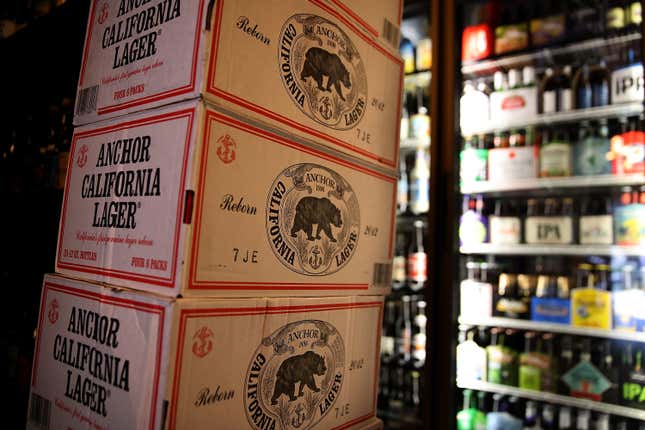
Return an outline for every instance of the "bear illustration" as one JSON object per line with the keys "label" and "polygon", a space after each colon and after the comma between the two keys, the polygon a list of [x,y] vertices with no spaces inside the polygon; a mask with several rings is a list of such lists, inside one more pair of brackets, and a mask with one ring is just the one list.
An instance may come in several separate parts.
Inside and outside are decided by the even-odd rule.
{"label": "bear illustration", "polygon": [[[342,227],[342,222],[340,210],[327,198],[319,198],[308,196],[302,198],[296,206],[296,212],[290,234],[293,237],[297,237],[297,233],[301,230],[305,232],[309,241],[313,241],[317,239],[321,239],[320,233],[322,229],[332,242],[338,241],[333,236],[330,223],[336,227]],[[316,237],[312,236],[313,230],[313,224],[317,225]]]}
{"label": "bear illustration", "polygon": [[[304,395],[303,390],[305,385],[314,392],[319,392],[320,390],[316,385],[314,375],[323,376],[327,370],[323,357],[310,350],[302,354],[290,357],[284,360],[281,364],[276,374],[276,380],[271,401],[272,406],[276,404],[282,394],[289,396],[289,401],[295,401],[299,397]],[[300,383],[297,398],[294,392],[298,382]]]}
{"label": "bear illustration", "polygon": [[[351,88],[349,73],[339,57],[337,55],[317,47],[313,47],[308,49],[305,55],[305,62],[300,76],[301,80],[305,81],[307,77],[313,77],[321,91],[331,92],[331,86],[333,85],[340,98],[345,101],[340,84],[342,82],[347,89]],[[326,89],[322,84],[324,76],[328,77]]]}

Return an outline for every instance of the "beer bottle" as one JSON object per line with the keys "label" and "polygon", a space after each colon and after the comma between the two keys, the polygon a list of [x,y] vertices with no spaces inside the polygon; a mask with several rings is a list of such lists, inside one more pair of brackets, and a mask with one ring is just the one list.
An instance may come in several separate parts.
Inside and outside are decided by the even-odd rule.
{"label": "beer bottle", "polygon": [[509,147],[520,147],[525,146],[526,140],[525,130],[516,129],[512,129],[510,133],[509,140]]}
{"label": "beer bottle", "polygon": [[[558,364],[558,375],[563,375],[570,370],[573,366],[573,340],[571,336],[566,335],[561,338],[560,347],[560,356]],[[561,394],[569,394],[570,390],[569,386],[566,384],[562,378],[558,378],[558,392]]]}
{"label": "beer bottle", "polygon": [[605,339],[601,344],[601,357],[599,369],[611,383],[611,387],[602,393],[602,402],[611,403],[617,404],[619,395],[619,368],[615,365],[614,360],[611,341]]}
{"label": "beer bottle", "polygon": [[382,338],[381,339],[381,359],[382,363],[389,364],[395,357],[396,320],[396,302],[393,300],[387,300],[385,303]]}
{"label": "beer bottle", "polygon": [[541,343],[542,347],[540,351],[546,363],[546,368],[542,369],[541,382],[541,390],[548,392],[556,392],[557,388],[557,379],[558,375],[555,360],[555,354],[554,335],[551,333],[544,333],[542,336],[542,341]]}
{"label": "beer bottle", "polygon": [[423,226],[423,222],[417,219],[414,223],[415,233],[411,242],[408,255],[408,274],[407,272],[409,286],[414,291],[419,291],[424,287],[427,280],[427,255],[424,247]]}
{"label": "beer bottle", "polygon": [[528,400],[525,406],[525,410],[523,428],[525,430],[541,430],[542,428],[539,422],[539,416],[537,404],[534,400]]}
{"label": "beer bottle", "polygon": [[421,368],[425,365],[426,353],[426,324],[427,320],[426,311],[426,302],[419,296],[414,304],[414,308],[415,310],[412,327],[412,363],[415,368]]}
{"label": "beer bottle", "polygon": [[543,404],[540,422],[542,430],[557,430],[557,424],[555,414],[555,407],[551,404]]}
{"label": "beer bottle", "polygon": [[593,288],[595,284],[595,277],[592,271],[593,265],[586,263],[578,263],[577,273],[576,288]]}
{"label": "beer bottle", "polygon": [[416,215],[428,212],[429,208],[429,188],[430,170],[426,148],[418,147],[415,153],[414,166],[410,173],[409,180],[409,192],[410,196],[408,205],[411,212]]}
{"label": "beer bottle", "polygon": [[400,290],[405,286],[407,278],[406,268],[407,270],[406,247],[406,235],[403,233],[397,233],[396,238],[395,254],[394,254],[392,266],[392,286],[395,291]]}
{"label": "beer bottle", "polygon": [[409,187],[407,169],[406,161],[404,156],[400,156],[400,166],[398,183],[397,188],[397,209],[399,214],[405,214],[409,209]]}
{"label": "beer bottle", "polygon": [[403,366],[409,363],[411,356],[411,331],[412,331],[410,315],[410,296],[404,295],[398,303],[400,308],[398,314],[398,319],[396,325],[396,351],[397,361],[400,366]]}
{"label": "beer bottle", "polygon": [[610,267],[605,264],[600,264],[595,266],[595,282],[596,280],[595,288],[599,290],[605,291],[609,291],[609,273]]}

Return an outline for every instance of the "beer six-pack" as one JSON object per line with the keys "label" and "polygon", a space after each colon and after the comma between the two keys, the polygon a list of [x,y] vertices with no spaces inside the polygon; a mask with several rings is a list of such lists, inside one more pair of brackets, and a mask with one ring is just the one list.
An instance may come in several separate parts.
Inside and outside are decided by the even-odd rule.
{"label": "beer six-pack", "polygon": [[403,64],[393,48],[385,44],[374,27],[379,20],[388,33],[398,34],[402,2],[346,2],[339,0],[237,1],[229,0],[181,2],[177,0],[139,1],[94,1],[90,13],[84,53],[77,94],[75,124],[79,125],[202,96],[247,118],[258,120],[304,138],[393,169],[397,166],[397,162]]}
{"label": "beer six-pack", "polygon": [[75,130],[70,154],[56,255],[56,275],[46,275],[42,294],[28,418],[28,428],[169,429],[177,428],[330,429],[372,430],[382,428],[375,411],[383,296],[390,290],[401,94],[403,67],[396,50],[403,3],[330,0],[246,1],[94,0],[90,8],[74,118]]}
{"label": "beer six-pack", "polygon": [[295,140],[245,123],[198,100],[177,104],[75,129],[61,219],[56,267],[60,273],[172,296],[250,296],[267,295],[276,296],[386,294],[390,285],[396,179],[375,169],[304,145]]}
{"label": "beer six-pack", "polygon": [[155,295],[109,289],[99,285],[48,274],[44,282],[32,382],[29,428],[40,429],[47,423],[50,428],[138,429],[295,429],[300,428],[349,429],[378,428],[375,415],[381,317],[383,296],[332,297],[328,298],[174,299]]}

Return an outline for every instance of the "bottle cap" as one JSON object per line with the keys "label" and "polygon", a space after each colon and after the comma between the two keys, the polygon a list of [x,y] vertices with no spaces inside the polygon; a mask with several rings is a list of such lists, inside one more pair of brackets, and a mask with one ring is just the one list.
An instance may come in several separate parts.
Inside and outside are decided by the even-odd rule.
{"label": "bottle cap", "polygon": [[494,88],[496,91],[500,91],[505,90],[506,77],[505,73],[501,71],[498,71],[494,73]]}
{"label": "bottle cap", "polygon": [[518,86],[519,86],[520,80],[520,71],[515,69],[511,69],[508,73],[508,84],[510,88],[514,88]]}

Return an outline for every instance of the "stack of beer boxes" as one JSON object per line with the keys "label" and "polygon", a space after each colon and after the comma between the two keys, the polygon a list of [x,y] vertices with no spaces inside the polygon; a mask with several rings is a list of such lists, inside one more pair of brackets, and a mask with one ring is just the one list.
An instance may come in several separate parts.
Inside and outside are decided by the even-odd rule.
{"label": "stack of beer boxes", "polygon": [[60,226],[55,275],[44,276],[27,426],[33,429],[377,429],[376,399],[382,305],[390,285],[402,75],[402,64],[395,49],[401,15],[401,2],[361,0],[94,0],[91,6],[75,110],[75,126]]}

